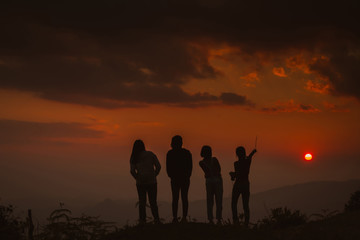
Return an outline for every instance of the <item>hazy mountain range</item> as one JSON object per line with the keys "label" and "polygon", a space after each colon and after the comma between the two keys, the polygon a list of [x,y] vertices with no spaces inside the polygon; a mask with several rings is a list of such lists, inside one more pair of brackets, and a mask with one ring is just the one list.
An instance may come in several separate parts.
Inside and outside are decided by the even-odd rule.
{"label": "hazy mountain range", "polygon": [[[251,216],[251,221],[255,222],[268,214],[270,209],[278,207],[287,207],[294,210],[297,209],[309,215],[315,213],[319,213],[325,209],[330,211],[335,210],[342,211],[346,202],[349,200],[351,193],[360,190],[360,179],[340,182],[328,181],[311,182],[282,187],[263,192],[252,194],[250,198]],[[135,223],[138,215],[138,211],[136,205],[136,200],[118,200],[106,199],[97,203],[91,203],[91,200],[79,199],[70,203],[66,203],[65,207],[71,209],[74,215],[79,215],[83,213],[92,216],[100,216],[101,220],[114,221],[122,225],[127,223],[131,224]],[[25,210],[29,208],[33,209],[33,214],[36,221],[43,222],[46,218],[59,204],[57,200],[44,199],[23,199],[11,200],[11,204],[15,205],[20,210],[17,214],[24,214]],[[189,213],[190,217],[202,222],[206,220],[206,201],[204,200],[190,202],[189,207]],[[167,221],[171,221],[171,202],[158,201],[160,216]],[[223,203],[223,219],[231,219],[231,198],[224,198]],[[242,213],[242,208],[241,199],[239,199],[239,212]],[[148,216],[151,216],[150,209],[148,209]],[[181,212],[181,206],[178,211]]]}

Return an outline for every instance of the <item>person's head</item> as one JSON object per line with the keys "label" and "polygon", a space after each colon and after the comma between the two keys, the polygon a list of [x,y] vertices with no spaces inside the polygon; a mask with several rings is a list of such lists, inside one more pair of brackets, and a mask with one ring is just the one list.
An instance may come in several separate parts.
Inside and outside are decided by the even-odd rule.
{"label": "person's head", "polygon": [[175,135],[172,139],[171,143],[171,147],[174,149],[178,149],[182,147],[182,137],[178,135]]}
{"label": "person's head", "polygon": [[239,160],[241,159],[245,159],[246,157],[246,152],[244,147],[242,146],[240,146],[236,148],[236,154]]}
{"label": "person's head", "polygon": [[202,147],[200,155],[202,156],[200,157],[207,158],[211,158],[212,156],[212,150],[210,146],[205,145],[205,146]]}
{"label": "person's head", "polygon": [[137,163],[139,154],[144,151],[145,151],[145,146],[143,141],[139,139],[134,142],[132,151],[131,158],[130,158],[132,163],[135,164]]}

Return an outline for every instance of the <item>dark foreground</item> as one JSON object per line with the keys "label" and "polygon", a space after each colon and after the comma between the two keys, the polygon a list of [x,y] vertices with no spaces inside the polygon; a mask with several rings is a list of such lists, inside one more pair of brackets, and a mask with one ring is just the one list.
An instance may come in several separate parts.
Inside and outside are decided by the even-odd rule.
{"label": "dark foreground", "polygon": [[192,239],[197,240],[204,239],[209,240],[216,239],[263,239],[269,240],[274,239],[283,240],[323,240],[337,240],[341,239],[348,240],[360,240],[360,211],[355,212],[343,213],[332,217],[316,221],[312,221],[299,226],[292,227],[266,226],[253,226],[249,229],[241,226],[225,225],[220,226],[201,223],[171,224],[153,225],[151,224],[143,226],[126,227],[110,234],[104,239],[109,240],[118,240],[122,239],[141,240],[147,239],[166,240],[170,239],[175,240]]}

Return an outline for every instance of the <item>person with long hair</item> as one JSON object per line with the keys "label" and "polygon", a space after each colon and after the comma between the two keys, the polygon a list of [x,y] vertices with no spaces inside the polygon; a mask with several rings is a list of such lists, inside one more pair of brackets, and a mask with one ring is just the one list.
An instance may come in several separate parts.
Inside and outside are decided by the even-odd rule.
{"label": "person with long hair", "polygon": [[146,223],[146,194],[149,200],[151,210],[155,223],[160,223],[157,202],[157,183],[156,176],[160,173],[161,166],[156,156],[153,152],[145,150],[145,146],[143,140],[136,140],[133,145],[133,147],[130,159],[130,171],[131,175],[135,178],[139,200],[139,223],[142,224]]}
{"label": "person with long hair", "polygon": [[245,225],[246,227],[249,223],[250,214],[249,205],[250,191],[249,174],[252,157],[257,151],[255,148],[248,157],[246,154],[245,147],[241,146],[236,148],[236,155],[238,159],[234,164],[235,172],[230,172],[231,180],[233,181],[235,180],[232,191],[232,198],[231,202],[232,210],[233,223],[238,225],[239,221],[237,209],[237,205],[240,195],[242,195],[242,201],[244,213],[245,221]]}
{"label": "person with long hair", "polygon": [[217,224],[221,224],[222,216],[222,210],[223,188],[223,183],[221,175],[221,168],[218,160],[216,157],[212,157],[212,150],[210,146],[206,145],[202,147],[200,155],[204,158],[198,163],[204,172],[206,181],[207,206],[207,214],[209,223],[213,223],[213,213],[214,197],[216,204],[216,214]]}

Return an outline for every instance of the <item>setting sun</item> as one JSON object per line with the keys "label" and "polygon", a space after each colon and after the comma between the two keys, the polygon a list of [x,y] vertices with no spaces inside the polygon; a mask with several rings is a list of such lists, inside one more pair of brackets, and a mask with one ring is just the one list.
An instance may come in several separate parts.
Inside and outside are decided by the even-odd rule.
{"label": "setting sun", "polygon": [[306,154],[305,154],[304,158],[306,158],[304,159],[308,161],[312,160],[312,154],[308,153]]}

